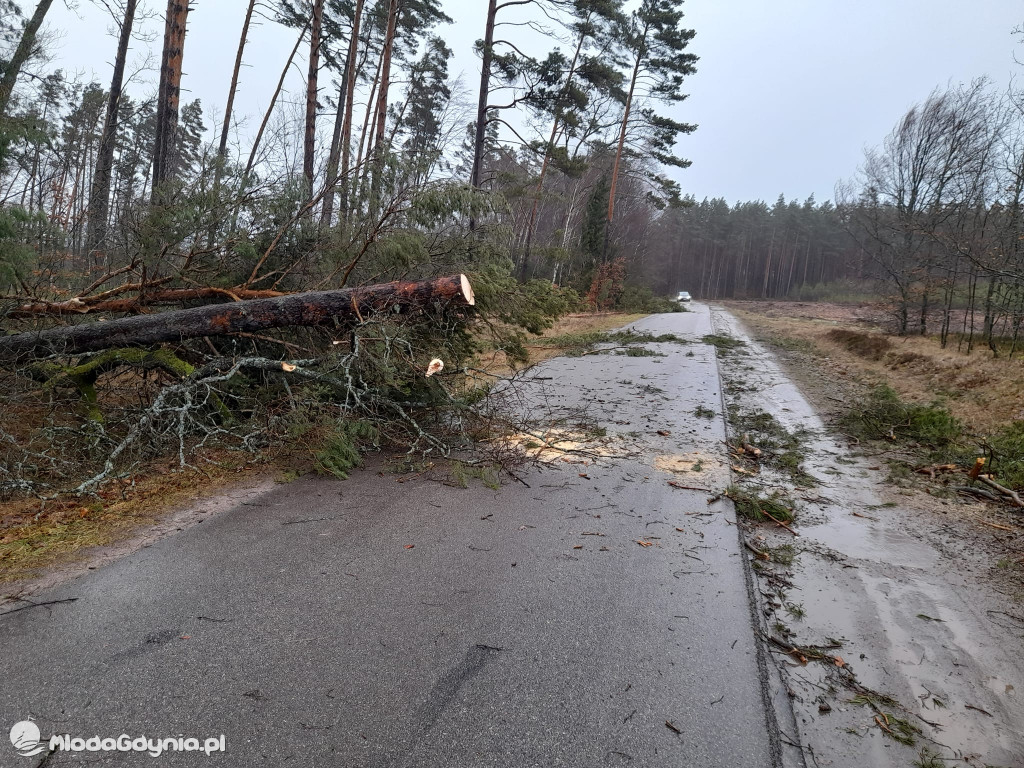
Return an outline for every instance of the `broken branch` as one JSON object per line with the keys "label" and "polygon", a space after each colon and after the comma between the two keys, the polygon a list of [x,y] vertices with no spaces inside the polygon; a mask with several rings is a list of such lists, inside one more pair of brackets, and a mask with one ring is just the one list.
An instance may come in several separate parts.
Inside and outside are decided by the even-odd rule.
{"label": "broken branch", "polygon": [[978,480],[1004,495],[1018,507],[1024,508],[1024,503],[1019,494],[1012,490],[1003,486],[989,477],[979,475]]}

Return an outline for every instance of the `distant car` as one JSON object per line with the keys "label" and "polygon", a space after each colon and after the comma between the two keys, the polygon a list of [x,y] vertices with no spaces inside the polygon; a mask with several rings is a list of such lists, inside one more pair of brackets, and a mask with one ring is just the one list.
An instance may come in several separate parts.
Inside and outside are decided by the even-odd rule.
{"label": "distant car", "polygon": [[685,291],[681,291],[677,293],[676,301],[681,302],[690,302],[692,299],[691,295]]}

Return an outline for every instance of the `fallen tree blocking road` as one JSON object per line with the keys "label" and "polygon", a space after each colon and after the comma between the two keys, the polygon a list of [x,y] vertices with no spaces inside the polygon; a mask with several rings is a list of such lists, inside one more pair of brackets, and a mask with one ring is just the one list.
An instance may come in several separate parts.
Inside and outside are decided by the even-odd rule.
{"label": "fallen tree blocking road", "polygon": [[5,317],[11,319],[29,319],[47,316],[68,316],[107,313],[119,313],[137,314],[145,312],[148,308],[159,305],[180,305],[187,302],[208,299],[228,299],[236,301],[285,296],[288,292],[269,290],[256,290],[240,288],[217,288],[213,287],[164,289],[159,287],[170,279],[166,278],[146,283],[146,292],[125,299],[122,294],[143,289],[140,283],[127,283],[98,295],[78,297],[58,302],[30,302],[17,307],[6,313]]}
{"label": "fallen tree blocking road", "polygon": [[345,289],[291,294],[275,297],[239,301],[30,332],[0,338],[0,360],[8,362],[55,354],[71,355],[116,347],[144,346],[207,336],[219,336],[293,326],[352,325],[381,312],[404,313],[433,306],[471,306],[476,302],[467,276],[461,274],[419,281],[397,282]]}

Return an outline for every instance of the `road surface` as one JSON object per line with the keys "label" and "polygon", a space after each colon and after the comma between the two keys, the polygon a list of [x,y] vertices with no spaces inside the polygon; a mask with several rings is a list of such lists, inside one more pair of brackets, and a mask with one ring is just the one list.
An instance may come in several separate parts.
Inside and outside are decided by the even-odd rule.
{"label": "road surface", "polygon": [[43,735],[224,738],[225,753],[166,752],[156,761],[142,754],[60,751],[21,758],[6,741],[0,745],[0,765],[122,764],[475,768],[479,766],[686,766],[690,768],[776,765],[779,745],[754,634],[748,583],[731,507],[706,493],[669,486],[681,463],[707,487],[723,487],[729,475],[719,456],[725,431],[715,349],[699,342],[711,329],[708,308],[696,304],[690,313],[653,316],[638,324],[642,330],[677,334],[694,342],[647,344],[658,357],[601,354],[555,359],[535,369],[522,387],[524,410],[582,437],[580,450],[557,456],[548,467],[521,470],[522,480],[493,491],[475,480],[464,490],[424,478],[398,478],[372,465],[343,482],[311,477],[286,484],[67,583],[33,595],[33,602],[64,601],[0,615],[4,676],[0,699],[5,728],[31,718]]}

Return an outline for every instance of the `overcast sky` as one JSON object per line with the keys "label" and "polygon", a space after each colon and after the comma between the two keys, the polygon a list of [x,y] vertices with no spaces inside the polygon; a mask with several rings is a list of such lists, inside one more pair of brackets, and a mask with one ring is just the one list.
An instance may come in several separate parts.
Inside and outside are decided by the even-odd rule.
{"label": "overcast sky", "polygon": [[[698,33],[690,49],[700,57],[698,72],[685,83],[689,99],[672,109],[675,118],[700,125],[698,131],[680,141],[678,152],[694,162],[691,168],[676,174],[685,192],[699,197],[720,196],[730,201],[816,196],[820,202],[833,196],[835,183],[855,172],[865,146],[878,144],[905,110],[936,87],[987,75],[1002,87],[1024,72],[1014,61],[1014,52],[1024,61],[1024,51],[1010,31],[1024,21],[1024,2],[1010,0],[686,0],[687,24]],[[183,87],[188,98],[202,98],[209,125],[221,116],[246,0],[193,0],[185,51]],[[49,28],[61,32],[54,64],[107,84],[116,41],[106,35],[110,17],[87,0],[77,0],[73,9],[56,2],[49,16]],[[251,33],[236,111],[249,117],[240,128],[243,137],[253,132],[294,42],[294,34],[265,21]],[[450,69],[472,87],[480,74],[471,46],[483,33],[486,0],[443,0],[444,9],[457,22],[441,33],[456,54]],[[140,73],[130,90],[141,94],[155,90],[156,72]],[[294,99],[301,99],[302,73],[297,67],[289,81]],[[152,19],[147,28],[160,36],[160,20]],[[150,10],[162,11],[162,0],[147,0]],[[137,64],[147,46],[136,43]],[[21,0],[27,12],[36,3]],[[158,56],[159,38],[151,46]]]}

